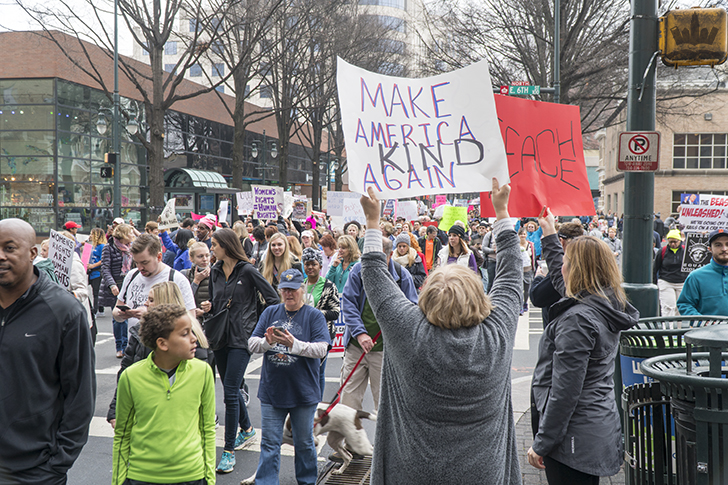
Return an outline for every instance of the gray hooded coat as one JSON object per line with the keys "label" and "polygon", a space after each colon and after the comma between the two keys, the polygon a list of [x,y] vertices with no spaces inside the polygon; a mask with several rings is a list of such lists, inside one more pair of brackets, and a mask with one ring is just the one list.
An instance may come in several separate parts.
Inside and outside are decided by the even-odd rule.
{"label": "gray hooded coat", "polygon": [[[614,361],[617,353],[620,333],[636,324],[639,318],[639,312],[629,303],[624,307],[612,293],[608,293],[609,300],[593,294],[580,295],[579,299],[563,298],[549,309],[550,322],[541,337],[538,360],[534,373],[532,388],[539,419],[538,432],[532,445],[535,452],[541,456],[547,456],[574,469],[591,475],[610,476],[617,474],[623,461],[620,420],[614,393]],[[557,291],[564,296],[566,287],[561,273],[563,250],[556,235],[543,237],[542,242],[549,269],[549,275]]]}

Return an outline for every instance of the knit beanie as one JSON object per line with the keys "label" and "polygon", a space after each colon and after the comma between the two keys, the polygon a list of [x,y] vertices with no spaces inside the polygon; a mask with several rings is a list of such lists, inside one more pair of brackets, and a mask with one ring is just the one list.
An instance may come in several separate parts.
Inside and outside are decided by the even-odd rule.
{"label": "knit beanie", "polygon": [[454,234],[460,237],[461,239],[465,237],[465,230],[460,226],[456,224],[454,224],[454,225],[450,227],[448,231],[448,235],[450,234]]}
{"label": "knit beanie", "polygon": [[410,241],[409,233],[401,233],[396,237],[394,247],[395,245],[395,249],[399,244],[403,243],[408,245],[406,246],[411,246],[411,239]]}
{"label": "knit beanie", "polygon": [[319,265],[323,265],[323,259],[320,251],[316,249],[312,248],[304,248],[301,259],[304,264],[309,261],[318,261]]}

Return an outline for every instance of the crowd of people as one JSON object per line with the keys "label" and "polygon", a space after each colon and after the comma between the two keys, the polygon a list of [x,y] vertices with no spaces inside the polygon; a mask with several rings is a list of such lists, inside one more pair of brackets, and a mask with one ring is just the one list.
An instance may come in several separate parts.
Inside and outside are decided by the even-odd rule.
{"label": "crowd of people", "polygon": [[[260,432],[261,451],[254,482],[277,484],[287,417],[295,449],[296,479],[301,484],[316,484],[317,463],[313,429],[317,405],[324,399],[326,359],[336,335],[336,323],[344,320],[340,404],[362,410],[365,391],[370,387],[378,417],[373,455],[372,484],[448,482],[454,468],[463,482],[520,483],[510,388],[510,368],[517,322],[531,304],[543,309],[543,329],[531,391],[534,443],[527,453],[530,465],[545,469],[549,483],[594,483],[618,471],[622,458],[621,433],[612,377],[620,332],[636,324],[639,314],[628,302],[621,285],[621,219],[613,215],[558,222],[546,207],[538,218],[517,220],[508,215],[509,188],[493,180],[494,221],[476,217],[454,222],[446,231],[426,214],[413,221],[382,218],[380,204],[373,191],[360,199],[367,223],[352,221],[339,229],[323,218],[257,220],[249,216],[229,226],[210,217],[183,220],[173,232],[149,221],[142,231],[118,217],[106,231],[95,227],[85,243],[77,242],[77,225],[69,221],[62,235],[76,242],[68,292],[57,284],[45,241],[36,249],[33,228],[15,219],[0,220],[0,316],[4,325],[0,335],[0,379],[10,384],[0,398],[18,400],[15,408],[2,411],[19,415],[0,437],[0,446],[10,446],[14,461],[0,460],[0,481],[9,477],[19,483],[64,483],[63,477],[84,444],[95,397],[93,362],[97,314],[111,312],[116,356],[121,359],[116,390],[106,418],[114,429],[113,478],[114,485],[162,483],[208,484],[236,467],[236,453]],[[659,287],[663,315],[728,313],[718,282],[728,270],[728,234],[718,230],[710,235],[711,264],[688,275],[680,270],[684,245],[678,222],[662,223],[655,218],[656,241],[654,278]],[[64,369],[73,369],[74,379],[52,379],[55,364],[11,376],[5,363],[7,343],[23,337],[17,319],[28,317],[25,312],[53,322],[38,353],[63,345]],[[22,403],[38,404],[20,383],[41,379],[40,393],[54,403],[34,446],[16,444],[24,417],[38,410],[17,408]],[[244,376],[252,355],[264,353],[258,395],[262,422],[252,423]],[[223,453],[216,462],[214,435],[218,419],[224,427]],[[215,410],[215,380],[219,375],[225,409]],[[54,442],[61,443],[58,456],[39,452]],[[79,257],[86,244],[92,246],[86,268]],[[21,326],[26,338],[36,336],[32,327]],[[49,301],[61,310],[47,312]]]}

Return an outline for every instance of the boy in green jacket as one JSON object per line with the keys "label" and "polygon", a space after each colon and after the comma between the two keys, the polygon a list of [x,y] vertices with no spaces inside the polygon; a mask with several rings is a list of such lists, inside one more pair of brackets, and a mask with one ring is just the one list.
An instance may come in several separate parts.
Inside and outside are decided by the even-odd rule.
{"label": "boy in green jacket", "polygon": [[160,305],[149,309],[141,321],[140,337],[145,346],[154,349],[147,358],[132,365],[122,373],[118,383],[115,434],[113,448],[113,485],[142,485],[150,483],[197,485],[215,485],[215,403],[214,384],[211,367],[203,362],[194,358],[197,340],[191,329],[191,320],[186,310],[176,305]]}

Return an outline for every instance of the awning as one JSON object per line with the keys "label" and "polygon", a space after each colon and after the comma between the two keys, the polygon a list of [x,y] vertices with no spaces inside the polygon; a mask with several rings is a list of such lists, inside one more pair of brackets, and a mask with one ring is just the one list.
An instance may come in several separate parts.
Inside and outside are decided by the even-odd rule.
{"label": "awning", "polygon": [[165,173],[165,192],[177,191],[181,189],[188,192],[213,193],[235,193],[239,191],[233,188],[229,188],[227,183],[223,176],[216,172],[184,168],[174,168]]}

